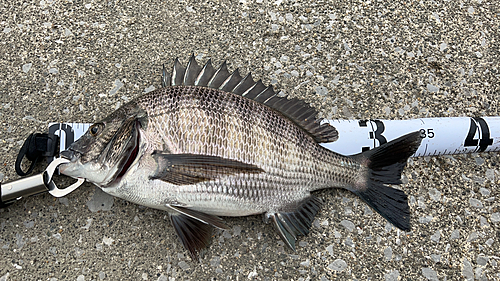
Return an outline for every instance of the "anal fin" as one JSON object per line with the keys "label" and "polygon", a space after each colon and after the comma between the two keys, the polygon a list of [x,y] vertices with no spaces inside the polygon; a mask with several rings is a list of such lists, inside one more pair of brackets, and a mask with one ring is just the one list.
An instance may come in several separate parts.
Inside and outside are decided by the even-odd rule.
{"label": "anal fin", "polygon": [[282,212],[267,213],[265,217],[271,218],[281,238],[291,249],[295,251],[295,245],[298,235],[307,235],[314,219],[322,204],[322,200],[316,197],[311,196],[295,204],[284,207]]}
{"label": "anal fin", "polygon": [[199,256],[199,252],[210,244],[213,226],[223,229],[228,229],[228,228],[219,217],[207,214],[181,207],[168,205],[171,210],[169,210],[169,215],[173,226],[184,247],[188,250],[192,259],[196,261]]}
{"label": "anal fin", "polygon": [[220,229],[229,229],[229,227],[223,223],[223,221],[220,217],[200,212],[183,207],[171,205],[168,205],[169,208],[174,211],[186,216],[190,217],[206,224],[209,224],[214,226]]}

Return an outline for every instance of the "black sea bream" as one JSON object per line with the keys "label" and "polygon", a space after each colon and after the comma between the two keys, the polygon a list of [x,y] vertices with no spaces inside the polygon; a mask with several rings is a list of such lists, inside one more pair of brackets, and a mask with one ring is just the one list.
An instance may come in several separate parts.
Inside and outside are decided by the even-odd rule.
{"label": "black sea bream", "polygon": [[67,176],[84,178],[111,195],[142,205],[168,211],[174,227],[183,244],[195,260],[200,250],[208,245],[211,235],[212,226],[223,229],[227,227],[218,216],[245,216],[264,213],[266,220],[273,223],[282,239],[293,250],[298,236],[307,234],[322,201],[310,192],[327,188],[342,188],[352,191],[390,222],[400,229],[410,229],[410,213],[405,193],[384,184],[400,184],[401,173],[409,157],[417,150],[421,140],[419,132],[408,134],[372,150],[353,156],[344,156],[325,149],[318,143],[336,141],[337,130],[316,117],[317,111],[302,101],[277,96],[271,87],[264,86],[261,81],[254,82],[250,74],[243,78],[235,71],[229,74],[225,62],[216,70],[209,61],[201,68],[192,56],[185,69],[176,59],[171,76],[164,71],[163,88],[141,95],[123,106],[101,121],[93,124],[85,134],[61,154],[72,162],[61,166],[61,172]]}

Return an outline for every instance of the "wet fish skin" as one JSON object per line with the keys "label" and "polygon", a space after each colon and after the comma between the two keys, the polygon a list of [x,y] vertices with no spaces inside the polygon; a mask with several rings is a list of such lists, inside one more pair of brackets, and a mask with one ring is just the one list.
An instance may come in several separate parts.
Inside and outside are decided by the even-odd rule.
{"label": "wet fish skin", "polygon": [[177,234],[194,259],[202,248],[208,245],[211,227],[227,228],[218,216],[243,216],[263,213],[276,227],[282,239],[293,249],[298,236],[307,234],[313,220],[321,205],[321,200],[310,194],[313,190],[335,187],[347,189],[357,194],[391,223],[403,229],[409,229],[409,209],[405,192],[389,187],[383,183],[398,184],[407,158],[415,152],[421,140],[418,132],[407,135],[373,150],[351,157],[339,155],[320,146],[319,142],[334,141],[337,137],[336,129],[316,119],[317,112],[302,101],[277,97],[272,88],[264,86],[260,81],[254,82],[250,75],[243,78],[237,72],[229,73],[225,63],[215,70],[209,61],[202,69],[192,57],[185,69],[176,59],[172,76],[164,74],[162,83],[165,87],[135,98],[101,121],[93,125],[84,136],[62,154],[72,162],[61,167],[61,173],[75,177],[84,177],[110,194],[138,204],[168,211]]}

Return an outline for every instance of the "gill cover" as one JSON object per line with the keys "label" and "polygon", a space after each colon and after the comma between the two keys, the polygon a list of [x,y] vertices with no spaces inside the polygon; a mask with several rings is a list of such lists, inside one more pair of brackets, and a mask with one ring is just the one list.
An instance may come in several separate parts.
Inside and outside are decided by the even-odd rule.
{"label": "gill cover", "polygon": [[81,138],[74,143],[66,150],[61,153],[63,157],[70,159],[70,163],[61,166],[60,171],[64,174],[73,177],[82,177],[95,184],[101,187],[106,187],[118,180],[128,169],[137,157],[139,148],[140,134],[139,130],[143,125],[141,121],[145,118],[140,118],[136,115],[129,116],[125,120],[123,117],[125,112],[119,109],[108,117],[100,122],[94,124],[89,129]]}

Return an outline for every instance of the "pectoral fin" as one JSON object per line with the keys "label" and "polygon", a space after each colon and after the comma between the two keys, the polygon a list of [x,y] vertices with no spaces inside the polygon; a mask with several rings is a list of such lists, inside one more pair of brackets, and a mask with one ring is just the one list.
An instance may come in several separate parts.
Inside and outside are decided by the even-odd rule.
{"label": "pectoral fin", "polygon": [[177,206],[168,205],[170,218],[175,230],[183,245],[189,252],[193,260],[198,260],[198,255],[200,251],[208,246],[211,239],[213,226],[223,229],[228,229],[228,228],[219,217],[203,213]]}
{"label": "pectoral fin", "polygon": [[282,212],[267,213],[266,216],[272,220],[281,238],[291,249],[295,251],[295,243],[298,235],[307,235],[314,219],[322,204],[322,200],[312,196],[296,204],[290,205],[284,208]]}
{"label": "pectoral fin", "polygon": [[264,171],[254,165],[245,163],[235,160],[215,156],[191,154],[163,154],[156,151],[153,156],[157,161],[160,168],[153,178],[159,179],[177,185],[182,185],[195,184],[199,182],[207,181],[216,179],[222,176],[243,173],[259,173]]}

